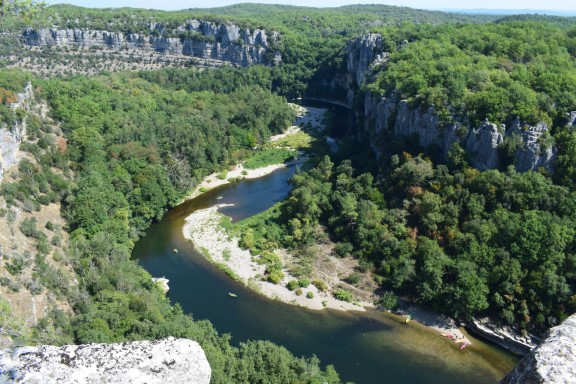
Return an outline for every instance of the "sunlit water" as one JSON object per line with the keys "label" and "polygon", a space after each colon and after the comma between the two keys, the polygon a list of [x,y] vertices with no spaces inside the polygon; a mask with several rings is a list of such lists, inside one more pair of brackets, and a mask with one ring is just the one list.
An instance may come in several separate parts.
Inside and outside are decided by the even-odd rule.
{"label": "sunlit water", "polygon": [[[297,356],[317,355],[324,364],[334,364],[343,381],[353,381],[358,383],[495,383],[514,367],[518,358],[500,349],[477,340],[468,348],[461,350],[452,342],[425,327],[413,322],[406,324],[399,318],[373,310],[365,312],[313,311],[270,300],[250,291],[215,268],[202,257],[182,235],[184,220],[191,212],[220,203],[236,204],[221,211],[237,220],[256,214],[285,198],[289,190],[288,179],[294,169],[282,169],[269,176],[220,187],[184,203],[167,213],[163,219],[151,227],[144,238],[137,243],[133,255],[155,277],[164,276],[170,280],[169,298],[197,319],[209,319],[219,332],[232,333],[234,343],[252,339],[270,340],[287,348]],[[227,292],[235,292],[239,297],[230,298]]]}

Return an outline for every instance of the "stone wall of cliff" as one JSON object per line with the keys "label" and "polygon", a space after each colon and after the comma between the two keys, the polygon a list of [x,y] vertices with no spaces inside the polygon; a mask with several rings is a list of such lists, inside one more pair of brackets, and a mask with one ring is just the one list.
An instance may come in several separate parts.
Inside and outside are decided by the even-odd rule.
{"label": "stone wall of cliff", "polygon": [[[223,61],[242,66],[247,66],[255,64],[268,64],[266,53],[273,43],[280,41],[281,37],[278,32],[268,32],[262,29],[245,29],[231,23],[219,23],[199,20],[190,20],[174,30],[169,31],[159,24],[150,24],[150,34],[142,34],[127,32],[113,32],[98,30],[68,29],[60,29],[54,28],[37,30],[29,28],[25,30],[23,35],[25,43],[30,46],[78,46],[88,48],[101,48],[132,51],[137,54],[159,54],[182,55],[199,58]],[[274,52],[270,64],[281,62],[280,53]]]}
{"label": "stone wall of cliff", "polygon": [[515,154],[515,164],[518,171],[536,170],[541,167],[552,171],[557,152],[556,148],[546,144],[544,139],[549,128],[542,122],[533,127],[523,123],[518,119],[509,127],[495,125],[486,120],[479,126],[471,126],[455,118],[448,124],[443,123],[432,107],[424,108],[411,106],[407,101],[392,97],[386,98],[368,91],[361,91],[361,85],[372,80],[373,73],[386,61],[388,54],[382,49],[382,37],[378,34],[366,34],[350,42],[347,47],[347,74],[348,90],[347,101],[349,106],[353,106],[353,101],[359,92],[363,92],[364,103],[361,111],[363,123],[360,134],[372,143],[372,149],[380,156],[379,143],[384,133],[392,132],[397,135],[417,137],[420,145],[424,147],[435,146],[440,149],[443,156],[447,156],[452,144],[458,142],[465,149],[471,165],[479,170],[496,169],[500,162],[499,147],[507,136],[517,135],[521,142]]}
{"label": "stone wall of cliff", "polygon": [[[17,120],[14,124],[9,126],[6,124],[0,126],[0,182],[2,181],[5,171],[16,164],[18,162],[20,155],[20,145],[24,139],[26,134],[26,119],[22,120]],[[13,110],[23,109],[28,113],[32,107],[34,99],[32,86],[29,82],[23,93],[17,94],[17,102],[10,105]]]}
{"label": "stone wall of cliff", "polygon": [[163,340],[110,344],[69,345],[60,347],[48,346],[14,348],[9,350],[0,350],[0,382],[31,383],[111,383],[183,384],[188,383],[209,384],[211,376],[211,369],[202,348],[196,342],[185,339],[168,338]]}
{"label": "stone wall of cliff", "polygon": [[551,329],[549,335],[543,343],[523,358],[513,371],[508,374],[501,382],[501,384],[561,384],[576,383],[576,315],[572,315],[560,325]]}

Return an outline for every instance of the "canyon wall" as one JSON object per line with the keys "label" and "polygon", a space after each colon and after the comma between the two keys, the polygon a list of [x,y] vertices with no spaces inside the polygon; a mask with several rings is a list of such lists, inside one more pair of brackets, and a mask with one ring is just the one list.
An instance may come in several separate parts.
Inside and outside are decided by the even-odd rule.
{"label": "canyon wall", "polygon": [[466,151],[469,163],[479,170],[496,169],[501,162],[499,148],[506,137],[516,136],[519,144],[514,157],[516,169],[521,172],[543,168],[551,172],[557,153],[555,146],[545,144],[549,127],[544,123],[531,126],[516,119],[510,127],[498,126],[486,120],[478,126],[472,126],[454,117],[447,123],[443,122],[432,106],[428,107],[414,107],[404,100],[394,97],[386,97],[361,90],[361,84],[370,82],[372,74],[387,61],[388,54],[382,50],[382,37],[378,34],[366,34],[349,43],[346,50],[347,58],[347,76],[348,86],[347,103],[351,108],[354,104],[354,98],[363,92],[363,110],[359,111],[364,125],[359,127],[361,136],[367,139],[378,156],[380,156],[380,143],[384,134],[392,132],[398,135],[417,138],[419,145],[423,147],[435,146],[440,152],[442,156],[446,157],[453,144],[458,142]]}
{"label": "canyon wall", "polygon": [[[5,171],[18,163],[20,156],[20,152],[19,148],[26,135],[26,120],[18,118],[14,124],[9,124],[0,125],[0,182],[2,181]],[[18,110],[30,111],[34,102],[34,98],[32,85],[28,83],[23,92],[17,95],[17,101],[9,106],[15,111]]]}
{"label": "canyon wall", "polygon": [[112,32],[100,30],[70,29],[60,29],[54,28],[37,30],[29,28],[23,34],[25,45],[34,46],[79,47],[96,49],[100,48],[129,51],[139,55],[152,54],[181,55],[227,62],[240,66],[247,66],[255,64],[278,64],[281,60],[280,53],[274,52],[270,59],[265,55],[274,43],[279,42],[282,36],[277,32],[268,32],[262,29],[249,30],[230,23],[219,23],[199,20],[188,20],[185,24],[180,26],[176,29],[168,31],[162,25],[154,23],[150,24],[149,29],[150,33],[142,34],[127,32]]}

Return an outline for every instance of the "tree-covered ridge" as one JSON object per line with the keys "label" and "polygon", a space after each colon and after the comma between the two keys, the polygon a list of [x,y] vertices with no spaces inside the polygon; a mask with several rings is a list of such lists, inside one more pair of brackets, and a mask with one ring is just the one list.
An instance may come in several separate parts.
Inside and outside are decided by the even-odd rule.
{"label": "tree-covered ridge", "polygon": [[497,170],[482,172],[455,164],[434,166],[429,160],[404,154],[393,156],[391,168],[381,176],[379,186],[374,183],[374,177],[368,173],[357,175],[349,160],[336,166],[327,158],[309,172],[296,174],[292,179],[293,189],[288,199],[277,208],[250,221],[247,229],[258,251],[272,250],[278,247],[297,249],[316,241],[323,241],[319,225],[326,225],[333,241],[337,242],[335,252],[342,256],[351,255],[359,260],[363,270],[372,272],[384,291],[382,304],[388,308],[396,302],[391,292],[408,296],[439,311],[464,319],[485,315],[520,328],[540,331],[558,323],[576,310],[576,255],[574,249],[576,194],[564,187],[557,186],[539,173],[518,173],[511,169],[504,173]]}
{"label": "tree-covered ridge", "polygon": [[[246,81],[251,75],[239,70],[229,69],[225,71],[170,71],[155,74],[153,82],[136,75],[123,74],[105,77],[41,80],[13,71],[0,73],[0,87],[13,88],[23,80],[32,80],[38,93],[36,98],[46,98],[67,139],[54,144],[44,132],[47,128],[33,119],[28,123],[29,134],[37,138],[37,144],[28,144],[22,149],[30,152],[41,165],[37,166],[26,160],[21,162],[19,170],[23,176],[1,187],[9,209],[20,206],[33,211],[56,200],[63,202],[63,213],[68,219],[71,238],[63,261],[74,269],[78,286],[70,286],[66,278],[55,279],[49,267],[39,271],[43,285],[58,297],[64,296],[73,307],[74,315],[70,318],[60,311],[52,313],[38,323],[34,332],[36,342],[64,343],[117,342],[168,337],[184,337],[196,340],[202,345],[212,368],[212,381],[216,383],[269,383],[273,382],[338,383],[338,375],[331,366],[322,371],[317,358],[296,358],[285,349],[266,341],[249,341],[232,347],[230,335],[219,335],[208,321],[195,321],[177,305],[172,305],[148,274],[130,257],[133,242],[149,224],[180,199],[201,176],[252,154],[254,146],[287,126],[293,120],[293,112],[284,99]],[[31,221],[20,229],[25,235],[38,237],[38,259],[42,257],[44,240]],[[178,89],[183,75],[189,79],[188,90]]]}
{"label": "tree-covered ridge", "polygon": [[[290,98],[302,96],[311,85],[311,80],[321,66],[324,77],[342,70],[341,52],[347,40],[371,28],[397,24],[406,21],[422,24],[436,24],[462,22],[485,22],[495,20],[495,16],[470,16],[381,5],[367,6],[359,5],[335,8],[319,8],[256,4],[241,4],[227,7],[195,9],[176,11],[164,11],[129,8],[109,9],[93,9],[64,5],[51,6],[46,9],[43,17],[33,28],[73,28],[153,35],[172,37],[191,36],[202,39],[198,34],[189,34],[181,28],[192,18],[220,23],[231,22],[243,28],[264,28],[267,32],[278,31],[282,36],[276,43],[269,39],[268,64],[272,64],[276,51],[282,55],[282,64],[274,68],[274,90]],[[64,53],[46,51],[37,53],[21,52],[16,55],[31,55],[30,61],[38,64],[44,73],[50,72],[49,67],[45,68],[43,63],[52,61],[53,57]],[[64,59],[81,62],[81,58],[69,57],[66,51]],[[29,69],[30,63],[20,64]],[[8,49],[6,55],[10,53],[14,49]]]}
{"label": "tree-covered ridge", "polygon": [[[388,60],[382,65],[374,83],[368,85],[372,92],[408,99],[415,105],[435,106],[437,112],[448,122],[453,115],[476,126],[487,117],[492,122],[510,124],[518,115],[523,122],[531,124],[543,121],[550,125],[561,126],[565,124],[568,111],[576,110],[576,62],[573,57],[576,50],[575,28],[573,23],[563,27],[553,23],[519,22],[507,22],[496,24],[468,25],[448,25],[436,27],[411,26],[399,31],[382,30],[385,48],[392,52]],[[398,39],[402,35],[409,43],[398,45]]]}
{"label": "tree-covered ridge", "polygon": [[[209,71],[196,75],[204,85],[196,84],[196,92],[168,89],[135,75],[123,75],[50,81],[45,84],[44,92],[52,107],[54,116],[62,123],[62,128],[69,139],[69,157],[76,163],[81,176],[75,196],[71,202],[71,229],[90,236],[100,232],[115,232],[125,243],[131,236],[131,230],[145,228],[151,220],[158,219],[167,207],[173,205],[183,193],[216,167],[233,163],[248,155],[252,148],[261,144],[273,133],[277,133],[290,124],[294,113],[283,99],[255,85],[245,85],[225,93],[218,93],[210,88],[222,73],[215,75]],[[124,220],[110,222],[108,218],[116,216]],[[226,86],[223,80],[217,88]],[[232,69],[228,76],[236,76]]]}
{"label": "tree-covered ridge", "polygon": [[177,11],[165,11],[133,8],[95,9],[62,4],[49,7],[48,12],[51,22],[61,27],[99,29],[127,32],[130,27],[132,32],[137,32],[140,27],[142,33],[151,21],[164,25],[168,30],[179,25],[192,18],[221,22],[232,22],[248,28],[278,29],[287,33],[308,33],[312,30],[319,30],[350,33],[364,28],[374,22],[378,25],[393,24],[404,21],[433,24],[452,23],[486,22],[497,20],[498,16],[488,15],[468,15],[384,5],[355,5],[327,8],[320,8],[284,5],[244,3],[222,7],[206,8],[193,8]]}

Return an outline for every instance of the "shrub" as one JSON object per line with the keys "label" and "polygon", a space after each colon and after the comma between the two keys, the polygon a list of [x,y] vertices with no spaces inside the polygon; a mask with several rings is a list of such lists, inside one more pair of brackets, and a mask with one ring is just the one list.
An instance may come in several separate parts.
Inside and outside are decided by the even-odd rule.
{"label": "shrub", "polygon": [[296,290],[299,286],[298,281],[296,280],[291,280],[286,284],[286,288],[291,291],[292,291]]}
{"label": "shrub", "polygon": [[385,291],[381,296],[380,300],[378,301],[378,305],[382,307],[387,309],[392,310],[396,308],[398,304],[398,299],[396,295],[393,292],[389,291]]}
{"label": "shrub", "polygon": [[300,296],[301,295],[302,295],[303,292],[301,288],[299,288],[295,291],[296,295]]}
{"label": "shrub", "polygon": [[327,291],[328,287],[328,286],[324,281],[320,280],[314,280],[312,283],[319,291],[323,292]]}
{"label": "shrub", "polygon": [[345,278],[344,280],[348,283],[354,285],[359,283],[361,279],[361,275],[357,273],[352,273],[352,274]]}
{"label": "shrub", "polygon": [[272,283],[275,284],[279,284],[282,280],[284,277],[283,271],[275,269],[273,270],[267,270],[267,280]]}
{"label": "shrub", "polygon": [[20,231],[27,237],[29,237],[38,238],[40,234],[36,226],[37,222],[35,217],[31,217],[33,218],[27,218],[23,220],[20,226]]}
{"label": "shrub", "polygon": [[303,288],[307,288],[310,284],[310,280],[305,278],[298,280],[298,285]]}
{"label": "shrub", "polygon": [[333,296],[337,299],[342,301],[351,302],[355,299],[352,293],[344,289],[340,288],[339,288],[334,291],[333,292]]}
{"label": "shrub", "polygon": [[345,257],[349,255],[353,250],[353,245],[347,242],[346,242],[335,244],[334,251],[337,255],[341,257]]}
{"label": "shrub", "polygon": [[313,299],[314,297],[314,293],[312,291],[308,291],[310,292],[307,292],[306,297],[309,299]]}

